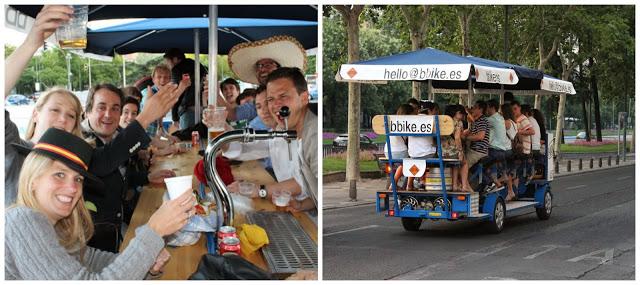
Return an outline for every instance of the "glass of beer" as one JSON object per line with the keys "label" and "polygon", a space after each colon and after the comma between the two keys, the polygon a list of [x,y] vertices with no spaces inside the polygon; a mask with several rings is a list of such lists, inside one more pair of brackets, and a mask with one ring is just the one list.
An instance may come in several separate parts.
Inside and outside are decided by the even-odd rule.
{"label": "glass of beer", "polygon": [[211,106],[204,109],[204,116],[208,126],[208,138],[210,142],[225,131],[226,115],[227,117],[226,107],[216,107],[214,110]]}
{"label": "glass of beer", "polygon": [[85,49],[87,45],[87,33],[88,11],[88,5],[72,5],[74,12],[70,20],[65,24],[59,27],[56,31],[56,38],[59,44],[62,49]]}
{"label": "glass of beer", "polygon": [[291,199],[291,192],[284,190],[277,190],[272,192],[272,201],[276,207],[277,212],[278,211],[286,211],[286,207],[287,207]]}

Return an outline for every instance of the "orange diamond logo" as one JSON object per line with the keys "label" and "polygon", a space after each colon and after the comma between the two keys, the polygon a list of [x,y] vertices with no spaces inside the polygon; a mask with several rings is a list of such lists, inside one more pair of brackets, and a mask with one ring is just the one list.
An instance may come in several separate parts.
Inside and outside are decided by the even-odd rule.
{"label": "orange diamond logo", "polygon": [[419,168],[415,165],[413,165],[409,170],[414,176],[419,172]]}
{"label": "orange diamond logo", "polygon": [[510,82],[513,82],[513,74],[511,73],[510,72],[509,77]]}
{"label": "orange diamond logo", "polygon": [[358,72],[354,69],[356,68],[351,68],[347,73],[352,79],[357,73]]}

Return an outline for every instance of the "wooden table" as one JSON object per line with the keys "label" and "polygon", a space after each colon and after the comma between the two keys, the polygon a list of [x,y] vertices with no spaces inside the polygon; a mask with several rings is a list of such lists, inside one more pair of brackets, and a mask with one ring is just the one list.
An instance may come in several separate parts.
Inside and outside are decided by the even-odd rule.
{"label": "wooden table", "polygon": [[[204,233],[195,245],[180,247],[166,247],[171,254],[171,258],[164,268],[164,273],[161,279],[170,280],[186,280],[196,269],[202,255],[207,254],[206,239]],[[125,248],[134,236],[136,228],[147,223],[150,217],[162,204],[162,198],[166,190],[165,184],[145,186],[132,217],[129,227],[124,237],[124,241],[121,250]],[[162,169],[172,169],[178,176],[187,175],[192,175],[194,166],[200,158],[195,149],[185,153],[158,158],[156,162],[152,165],[151,170]],[[273,178],[267,173],[258,161],[248,161],[241,164],[232,166],[232,170],[235,180],[244,180],[253,182],[257,184],[266,184],[274,182]],[[317,226],[306,214],[297,213],[292,214],[317,245]],[[267,270],[267,263],[259,250],[258,252],[244,258],[261,268]],[[254,199],[253,205],[256,210],[275,211],[275,206],[269,201],[261,199]],[[245,217],[237,214],[234,222],[236,227],[245,222]],[[197,185],[195,175],[193,185]]]}

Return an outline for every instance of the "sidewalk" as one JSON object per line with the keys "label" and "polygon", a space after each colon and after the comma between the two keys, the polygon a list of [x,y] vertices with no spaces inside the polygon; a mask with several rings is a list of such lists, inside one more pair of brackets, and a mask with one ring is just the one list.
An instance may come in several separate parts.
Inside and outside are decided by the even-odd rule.
{"label": "sidewalk", "polygon": [[[376,192],[383,190],[387,182],[387,176],[377,179],[361,179],[357,184],[358,191],[357,193],[358,197],[356,201],[350,201],[348,193],[349,187],[346,182],[335,182],[323,184],[323,209],[329,209],[342,208],[375,203]],[[634,157],[628,157],[626,163],[621,159],[619,165],[615,166],[615,158],[612,159],[612,166],[608,168],[606,159],[603,159],[602,169],[598,167],[598,160],[594,159],[594,169],[589,169],[589,159],[583,159],[583,169],[578,171],[578,159],[571,160],[572,173],[567,171],[567,160],[559,162],[560,170],[558,174],[554,173],[555,178],[563,176],[581,174],[606,169],[631,165],[635,165]]]}

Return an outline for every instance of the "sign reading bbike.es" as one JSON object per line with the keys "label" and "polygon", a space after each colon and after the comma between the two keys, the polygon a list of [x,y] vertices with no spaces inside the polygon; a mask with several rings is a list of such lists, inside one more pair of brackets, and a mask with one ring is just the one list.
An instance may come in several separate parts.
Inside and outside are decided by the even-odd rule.
{"label": "sign reading bbike.es", "polygon": [[418,115],[388,115],[388,125],[390,133],[415,134],[429,134],[433,133],[434,129],[434,116]]}
{"label": "sign reading bbike.es", "polygon": [[[435,121],[436,123],[435,116],[423,115],[376,115],[372,120],[372,129],[376,134],[385,135],[389,133],[396,135],[432,134],[434,134],[437,130],[441,136],[451,135],[454,130],[454,122],[451,117],[444,115],[439,115],[437,120],[438,124],[438,128],[436,130]],[[388,123],[389,124],[385,125],[385,117]]]}

